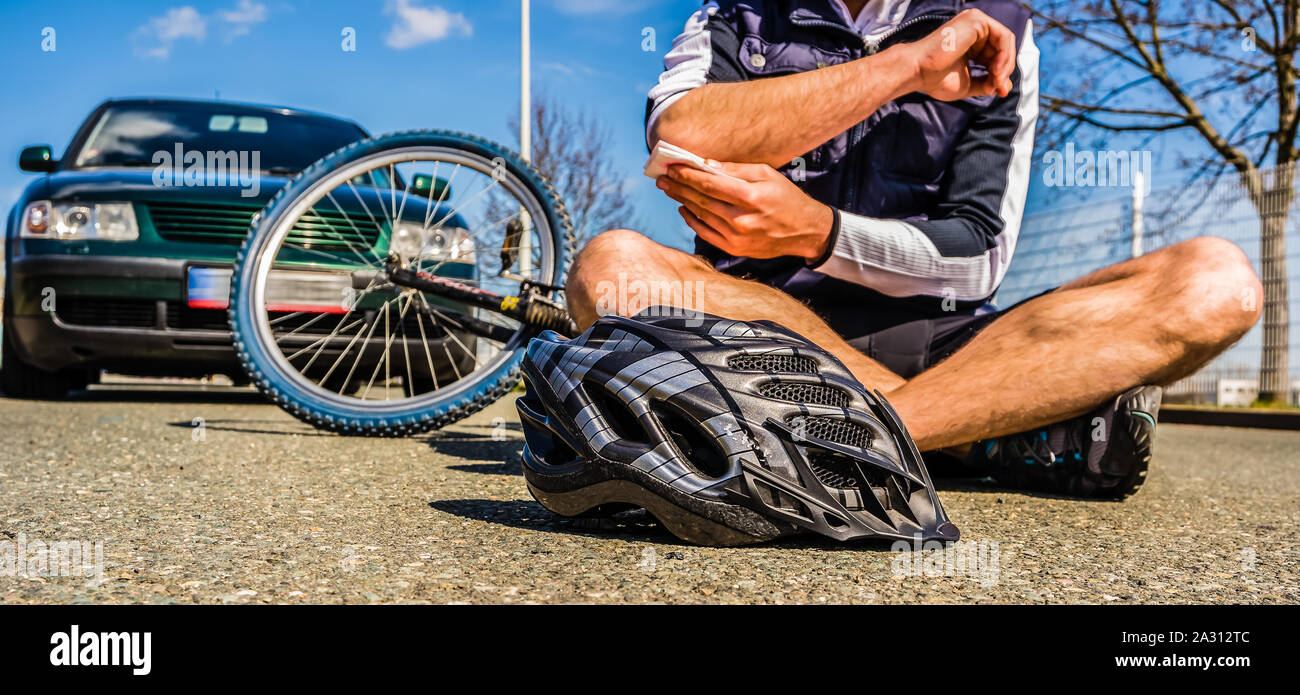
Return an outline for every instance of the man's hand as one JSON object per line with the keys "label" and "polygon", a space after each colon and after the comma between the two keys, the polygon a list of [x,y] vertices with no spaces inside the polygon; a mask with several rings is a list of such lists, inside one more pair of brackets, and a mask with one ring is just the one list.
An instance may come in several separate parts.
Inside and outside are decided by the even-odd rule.
{"label": "man's hand", "polygon": [[[897,49],[911,53],[917,70],[912,86],[934,98],[945,101],[953,101],[978,96],[995,95],[1005,97],[1011,90],[1010,76],[1015,66],[1016,53],[1014,33],[978,9],[965,10],[917,43],[900,45]],[[978,79],[972,79],[969,62],[985,67],[988,74]]]}
{"label": "man's hand", "polygon": [[834,214],[831,208],[811,198],[776,170],[765,164],[720,163],[709,161],[740,181],[682,165],[670,165],[667,176],[658,179],[658,187],[681,205],[679,212],[690,227],[704,240],[728,254],[761,259],[795,255],[810,262],[824,255],[830,242]]}

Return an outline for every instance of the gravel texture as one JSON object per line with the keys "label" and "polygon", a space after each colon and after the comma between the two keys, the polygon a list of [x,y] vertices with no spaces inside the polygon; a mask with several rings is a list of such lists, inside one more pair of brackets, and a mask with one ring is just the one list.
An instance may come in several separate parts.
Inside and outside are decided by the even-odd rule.
{"label": "gravel texture", "polygon": [[372,602],[811,603],[1294,603],[1300,601],[1298,524],[1300,511],[1300,433],[1161,425],[1153,471],[1145,488],[1124,503],[1077,501],[996,489],[981,481],[943,482],[940,494],[964,541],[946,554],[892,552],[888,543],[841,545],[812,538],[733,550],[686,546],[650,526],[600,532],[554,517],[530,499],[519,470],[522,441],[510,398],[442,432],[408,439],[346,438],[314,431],[245,389],[100,388],[70,403],[0,401],[0,552],[22,540],[35,556],[42,541],[103,542],[102,576],[17,576],[0,573],[0,603],[368,603]]}

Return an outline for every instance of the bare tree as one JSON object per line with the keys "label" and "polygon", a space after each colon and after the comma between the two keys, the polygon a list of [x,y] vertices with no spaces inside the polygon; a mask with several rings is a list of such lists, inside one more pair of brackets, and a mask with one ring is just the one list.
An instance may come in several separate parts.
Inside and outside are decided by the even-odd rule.
{"label": "bare tree", "polygon": [[[1048,116],[1045,134],[1057,143],[1081,133],[1158,135],[1185,132],[1204,145],[1180,161],[1193,178],[1235,170],[1260,218],[1260,273],[1264,288],[1260,396],[1265,402],[1287,398],[1289,352],[1285,230],[1293,193],[1294,163],[1300,155],[1297,151],[1296,49],[1300,44],[1300,0],[1185,0],[1163,3],[1158,0],[1060,0],[1034,3],[1035,20],[1040,33],[1060,39],[1059,67],[1054,78],[1044,85],[1042,105]],[[1274,175],[1260,171],[1271,162]]]}
{"label": "bare tree", "polygon": [[[625,177],[613,161],[611,132],[595,116],[584,110],[567,107],[543,93],[532,101],[532,146],[531,163],[555,186],[571,216],[578,246],[593,236],[609,229],[635,226],[635,209],[626,190]],[[511,115],[509,125],[514,134],[520,132],[518,115]]]}

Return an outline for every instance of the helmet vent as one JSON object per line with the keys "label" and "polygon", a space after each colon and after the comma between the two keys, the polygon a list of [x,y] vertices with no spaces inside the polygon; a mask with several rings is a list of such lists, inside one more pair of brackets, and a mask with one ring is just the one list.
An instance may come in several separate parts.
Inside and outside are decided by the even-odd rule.
{"label": "helmet vent", "polygon": [[790,354],[769,354],[747,354],[735,355],[728,359],[728,364],[730,368],[741,371],[752,371],[803,374],[816,374],[818,370],[816,361],[809,357]]}
{"label": "helmet vent", "polygon": [[853,459],[836,452],[810,450],[808,459],[809,467],[818,481],[828,488],[839,490],[856,490],[861,500],[858,507],[867,511],[886,523],[894,524],[887,511],[892,510],[916,521],[908,505],[910,487],[905,480],[868,464],[856,465]]}
{"label": "helmet vent", "polygon": [[636,415],[625,405],[614,398],[603,388],[593,385],[585,390],[602,416],[608,424],[614,436],[619,439],[634,442],[648,442],[644,429]]}
{"label": "helmet vent", "polygon": [[767,382],[759,387],[758,391],[761,396],[778,400],[837,407],[847,407],[849,403],[849,395],[843,390],[826,385],[783,382]]}
{"label": "helmet vent", "polygon": [[845,456],[829,452],[817,451],[810,452],[809,461],[810,467],[817,480],[827,487],[837,489],[853,489],[861,487],[857,469],[852,460]]}
{"label": "helmet vent", "polygon": [[548,465],[555,467],[563,466],[571,463],[577,458],[577,454],[560,439],[556,437],[551,440],[552,445],[541,456],[542,460]]}
{"label": "helmet vent", "polygon": [[849,420],[828,417],[795,415],[787,419],[787,423],[800,436],[818,439],[855,448],[867,448],[871,441],[871,431],[865,427]]}
{"label": "helmet vent", "polygon": [[711,479],[722,478],[730,469],[730,462],[719,448],[716,438],[704,432],[673,408],[659,403],[652,403],[651,412],[668,434],[673,444],[686,462],[700,474]]}
{"label": "helmet vent", "polygon": [[837,452],[810,449],[808,459],[810,468],[819,482],[830,488],[839,489],[859,489],[863,481],[861,476],[865,473],[867,485],[874,488],[887,487],[890,474],[869,464],[855,464],[853,459]]}
{"label": "helmet vent", "polygon": [[805,519],[811,519],[811,514],[806,505],[796,498],[761,480],[754,480],[753,482],[760,501],[765,504],[772,507]]}

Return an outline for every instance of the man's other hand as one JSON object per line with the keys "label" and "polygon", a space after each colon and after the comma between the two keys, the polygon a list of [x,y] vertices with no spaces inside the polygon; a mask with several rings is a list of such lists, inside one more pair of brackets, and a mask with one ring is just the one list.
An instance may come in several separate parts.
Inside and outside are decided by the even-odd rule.
{"label": "man's other hand", "polygon": [[736,179],[681,165],[670,165],[667,175],[658,179],[658,187],[681,205],[679,212],[688,225],[704,240],[730,255],[764,259],[785,256],[796,256],[812,261],[823,256],[829,246],[834,217],[832,209],[808,196],[778,171],[765,164],[722,163],[709,161]]}
{"label": "man's other hand", "polygon": [[[1009,29],[979,10],[972,9],[964,11],[921,40],[914,43],[899,45],[896,50],[912,52],[917,72],[911,83],[915,89],[943,101],[954,101],[972,97],[994,95],[1005,97],[1011,90],[1010,76],[1015,66],[1016,58],[1015,36]],[[972,78],[969,67],[972,62],[986,69],[987,74],[977,79]]]}

